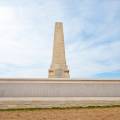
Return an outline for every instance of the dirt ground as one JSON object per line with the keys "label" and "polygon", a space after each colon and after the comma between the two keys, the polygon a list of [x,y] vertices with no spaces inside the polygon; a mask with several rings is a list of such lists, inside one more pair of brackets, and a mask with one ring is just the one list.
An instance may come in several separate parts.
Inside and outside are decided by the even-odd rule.
{"label": "dirt ground", "polygon": [[0,120],[120,120],[120,107],[113,107],[111,108],[81,108],[77,109],[79,108],[74,109],[76,108],[66,109],[49,109],[33,110],[29,110],[13,111],[0,111]]}

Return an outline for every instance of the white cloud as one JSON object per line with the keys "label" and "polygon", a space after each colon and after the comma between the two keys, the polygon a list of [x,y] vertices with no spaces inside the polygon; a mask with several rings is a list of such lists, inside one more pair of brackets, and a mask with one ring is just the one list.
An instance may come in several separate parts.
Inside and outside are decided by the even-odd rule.
{"label": "white cloud", "polygon": [[[58,0],[48,1],[39,0],[35,1],[31,0],[26,2],[22,0],[18,2],[9,2],[5,5],[0,7],[0,66],[0,71],[6,72],[6,74],[0,74],[0,76],[7,76],[26,77],[31,76],[38,77],[36,76],[47,77],[47,71],[51,63],[53,40],[54,24],[55,21],[63,21],[64,25],[65,36],[66,50],[67,61],[70,67],[71,73],[71,77],[90,77],[95,75],[99,72],[102,72],[118,70],[120,67],[119,46],[120,46],[119,37],[120,25],[119,21],[120,17],[119,15],[120,9],[120,2],[106,1],[98,2],[100,1],[94,0],[91,1],[87,0],[83,1],[75,0],[75,2],[66,0]],[[40,68],[36,67],[39,66]]]}

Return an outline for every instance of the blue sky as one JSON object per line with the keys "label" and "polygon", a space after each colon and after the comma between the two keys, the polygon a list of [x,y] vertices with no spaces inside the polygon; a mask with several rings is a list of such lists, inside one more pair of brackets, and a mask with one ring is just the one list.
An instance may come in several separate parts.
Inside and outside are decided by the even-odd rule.
{"label": "blue sky", "polygon": [[46,78],[48,75],[48,70],[51,64],[52,52],[53,41],[54,25],[57,20],[63,22],[64,26],[65,42],[67,63],[69,67],[70,71],[71,78],[113,78],[120,79],[120,0],[58,0],[0,0],[0,77],[39,77]]}

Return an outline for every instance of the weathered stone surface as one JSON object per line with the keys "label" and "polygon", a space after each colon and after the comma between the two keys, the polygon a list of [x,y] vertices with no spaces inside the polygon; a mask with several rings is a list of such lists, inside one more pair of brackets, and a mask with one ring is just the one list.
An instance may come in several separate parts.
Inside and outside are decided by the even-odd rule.
{"label": "weathered stone surface", "polygon": [[37,79],[39,80],[34,79],[22,80],[15,79],[13,80],[0,80],[0,97],[120,97],[120,81],[118,80],[100,80],[96,81],[92,80],[81,80],[57,79],[52,80],[50,79]]}
{"label": "weathered stone surface", "polygon": [[0,79],[0,109],[22,108],[40,108],[59,107],[74,107],[83,106],[81,107],[90,106],[97,106],[116,105],[120,105],[120,80],[79,80],[59,79]]}
{"label": "weathered stone surface", "polygon": [[56,22],[55,26],[54,39],[53,53],[52,62],[51,66],[49,70],[49,78],[69,78],[70,76],[69,77],[69,72],[68,68],[66,64],[65,51],[64,40],[63,25],[61,22]]}

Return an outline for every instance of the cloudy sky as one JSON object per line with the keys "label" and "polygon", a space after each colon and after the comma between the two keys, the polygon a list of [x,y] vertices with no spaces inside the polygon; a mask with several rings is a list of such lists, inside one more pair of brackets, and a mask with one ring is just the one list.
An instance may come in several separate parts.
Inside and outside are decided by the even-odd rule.
{"label": "cloudy sky", "polygon": [[120,0],[0,0],[0,77],[39,77],[46,78],[48,75],[48,70],[50,66],[51,62],[53,42],[54,25],[57,20],[63,22],[64,26],[66,53],[67,63],[69,67],[70,71],[71,78],[113,78],[120,79]]}

